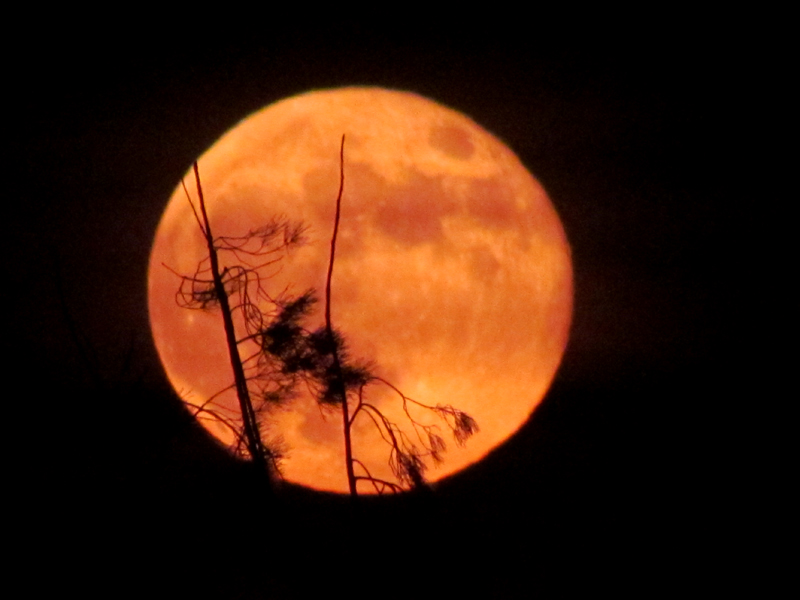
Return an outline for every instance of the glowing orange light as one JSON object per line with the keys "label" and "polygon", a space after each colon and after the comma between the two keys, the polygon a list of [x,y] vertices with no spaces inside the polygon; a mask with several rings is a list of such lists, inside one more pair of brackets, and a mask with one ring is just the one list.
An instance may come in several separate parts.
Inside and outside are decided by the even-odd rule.
{"label": "glowing orange light", "polygon": [[[347,337],[353,355],[375,362],[378,372],[410,396],[430,404],[451,404],[474,416],[481,431],[462,448],[450,443],[443,465],[426,473],[431,480],[438,480],[478,460],[522,426],[544,396],[565,350],[572,310],[572,275],[569,248],[559,219],[544,190],[506,146],[463,115],[414,94],[375,88],[349,88],[307,93],[267,107],[234,127],[198,160],[215,235],[240,235],[280,214],[308,224],[310,242],[286,257],[267,284],[277,293],[285,288],[298,293],[308,288],[323,291],[338,181],[338,152],[341,135],[346,133],[345,186],[332,296],[334,323]],[[179,185],[164,212],[152,250],[149,274],[149,307],[154,338],[169,379],[183,396],[201,403],[232,383],[219,314],[180,309],[174,301],[178,280],[162,263],[181,273],[192,274],[205,253],[202,237]],[[267,437],[281,437],[288,451],[283,468],[286,479],[322,490],[347,491],[340,418],[322,413],[310,397],[301,396],[287,408],[275,410],[266,421]],[[386,461],[389,449],[366,422],[354,431],[354,453],[377,475],[392,480]],[[208,421],[205,426],[225,444],[232,439],[227,429]],[[391,413],[392,397],[378,390],[374,400]],[[233,391],[220,395],[215,401],[236,407]]]}

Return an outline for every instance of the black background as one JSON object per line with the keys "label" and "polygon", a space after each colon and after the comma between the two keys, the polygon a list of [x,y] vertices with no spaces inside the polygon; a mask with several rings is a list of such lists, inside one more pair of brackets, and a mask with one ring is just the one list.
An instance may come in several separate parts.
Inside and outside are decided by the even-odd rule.
{"label": "black background", "polygon": [[[373,28],[336,22],[302,30],[271,27],[256,39],[211,35],[107,36],[42,39],[49,52],[37,54],[32,43],[12,72],[10,225],[5,263],[10,319],[6,341],[14,384],[9,390],[19,457],[25,555],[53,576],[43,581],[112,597],[134,588],[236,597],[301,597],[347,589],[357,596],[395,591],[431,596],[438,593],[514,597],[545,589],[659,589],[703,568],[702,554],[715,526],[710,494],[727,469],[709,436],[725,398],[726,357],[731,344],[723,235],[738,207],[726,187],[727,107],[735,73],[743,69],[728,49],[686,39],[631,40],[619,50],[538,45],[521,29]],[[576,296],[572,334],[561,368],[544,403],[516,436],[481,463],[418,497],[367,502],[354,517],[341,498],[286,486],[275,500],[261,500],[247,469],[231,460],[189,420],[167,385],[150,337],[146,303],[146,271],[150,244],[166,201],[189,164],[237,121],[267,104],[298,92],[345,85],[376,85],[416,92],[463,112],[507,143],[545,186],[562,219],[573,253]]]}

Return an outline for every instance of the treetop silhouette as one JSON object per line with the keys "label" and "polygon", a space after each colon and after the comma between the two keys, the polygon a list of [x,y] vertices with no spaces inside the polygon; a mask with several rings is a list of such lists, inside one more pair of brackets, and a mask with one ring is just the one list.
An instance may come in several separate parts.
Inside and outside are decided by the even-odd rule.
{"label": "treetop silhouette", "polygon": [[[304,225],[279,217],[240,237],[213,237],[206,209],[197,162],[193,166],[199,206],[198,212],[184,183],[184,189],[209,252],[192,275],[182,275],[175,299],[182,308],[221,312],[240,411],[239,415],[225,413],[214,401],[218,393],[199,405],[188,403],[197,418],[208,416],[223,422],[235,435],[234,452],[255,462],[265,474],[277,467],[280,453],[263,439],[263,416],[277,403],[287,404],[298,395],[298,386],[304,385],[322,408],[341,411],[346,471],[350,495],[359,495],[359,483],[369,485],[375,493],[398,492],[423,486],[429,459],[441,463],[446,446],[440,425],[425,424],[413,416],[416,410],[428,411],[437,416],[440,424],[450,430],[455,442],[461,446],[479,428],[472,417],[448,404],[428,405],[408,397],[392,383],[376,375],[374,365],[350,357],[345,336],[334,327],[331,311],[332,283],[344,185],[344,134],[340,145],[340,175],[324,298],[324,325],[311,330],[306,325],[319,302],[315,290],[309,289],[298,295],[289,295],[286,289],[271,295],[265,286],[287,251],[306,243]],[[389,448],[389,466],[397,482],[377,477],[353,453],[352,430],[358,418],[369,419]],[[372,386],[386,386],[400,403],[406,422],[405,429],[389,418],[368,396]],[[220,268],[220,254],[232,256],[236,263]],[[247,343],[255,343],[255,351],[242,357],[241,351]]]}

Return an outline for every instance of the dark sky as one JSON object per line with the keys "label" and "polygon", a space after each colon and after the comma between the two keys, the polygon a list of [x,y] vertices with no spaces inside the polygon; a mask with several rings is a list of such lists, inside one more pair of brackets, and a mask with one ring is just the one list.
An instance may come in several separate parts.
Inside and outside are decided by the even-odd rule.
{"label": "dark sky", "polygon": [[[526,37],[493,30],[478,36],[432,29],[398,33],[335,25],[324,29],[266,32],[263,42],[223,40],[192,44],[115,38],[70,39],[43,58],[28,57],[12,74],[15,105],[11,128],[15,186],[6,264],[11,320],[6,341],[25,390],[17,402],[23,422],[26,489],[48,516],[30,523],[53,547],[52,564],[69,564],[78,539],[90,559],[102,558],[105,573],[94,586],[156,579],[155,573],[169,573],[172,584],[183,587],[180,555],[189,553],[208,569],[205,581],[225,597],[271,597],[265,590],[293,589],[289,574],[298,564],[333,570],[341,556],[346,506],[330,497],[290,489],[280,508],[261,508],[243,471],[193,427],[168,391],[150,338],[146,305],[146,269],[151,239],[170,192],[192,161],[237,121],[273,101],[314,88],[362,84],[414,91],[461,111],[506,142],[544,185],[562,218],[573,251],[576,297],[573,330],[563,365],[545,402],[514,439],[474,469],[437,487],[435,497],[371,505],[353,530],[373,545],[354,544],[365,567],[401,578],[400,589],[414,589],[413,577],[432,567],[434,590],[478,590],[512,598],[538,581],[569,587],[577,582],[559,573],[602,571],[605,583],[625,582],[626,572],[652,573],[648,553],[668,542],[703,510],[706,456],[699,449],[711,415],[721,402],[722,349],[729,347],[721,238],[731,213],[720,152],[727,152],[721,107],[731,86],[732,59],[721,50],[699,52],[696,46],[639,42],[621,52],[562,50],[540,51]],[[206,566],[233,547],[243,549],[247,560]]]}

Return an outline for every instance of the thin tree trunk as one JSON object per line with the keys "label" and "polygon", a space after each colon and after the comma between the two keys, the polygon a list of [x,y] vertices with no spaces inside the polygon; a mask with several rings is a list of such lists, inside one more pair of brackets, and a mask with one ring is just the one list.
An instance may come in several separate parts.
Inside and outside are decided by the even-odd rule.
{"label": "thin tree trunk", "polygon": [[254,409],[251,401],[243,366],[238,351],[238,347],[229,300],[225,290],[220,271],[218,258],[204,201],[197,162],[194,162],[194,169],[203,223],[216,297],[219,301],[223,319],[230,361],[233,370],[237,395],[242,416],[246,444],[252,460],[255,464],[258,471],[268,477],[270,472],[265,450],[261,440],[260,433]]}
{"label": "thin tree trunk", "polygon": [[[343,428],[344,434],[346,469],[350,493],[353,497],[357,496],[356,481],[352,457],[351,431],[349,419],[349,409],[346,391],[343,380],[338,348],[334,347],[333,359],[335,371],[337,375],[335,392],[341,397],[342,403]],[[331,242],[331,247],[326,286],[325,308],[326,330],[329,339],[334,340],[331,313],[331,288],[336,242],[340,217],[341,200],[343,195],[344,177],[343,156],[345,136],[343,135],[341,140],[340,155],[340,184],[336,202],[336,208],[334,226]]]}

